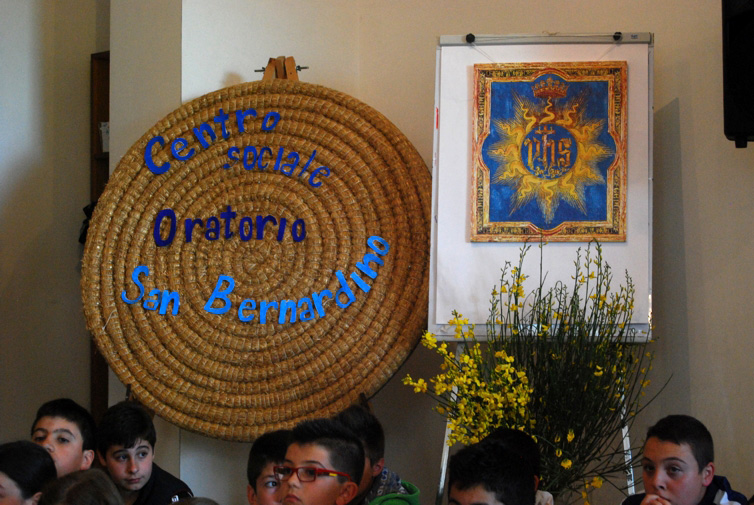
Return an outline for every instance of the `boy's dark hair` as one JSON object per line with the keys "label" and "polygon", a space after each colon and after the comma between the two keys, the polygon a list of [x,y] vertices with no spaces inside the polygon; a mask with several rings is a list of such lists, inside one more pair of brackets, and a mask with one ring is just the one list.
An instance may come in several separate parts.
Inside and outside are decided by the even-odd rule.
{"label": "boy's dark hair", "polygon": [[460,490],[465,490],[481,485],[485,490],[494,494],[496,500],[503,504],[520,505],[535,505],[535,484],[534,473],[527,461],[508,451],[493,440],[465,447],[452,456],[449,463],[448,492],[448,497],[453,486]]}
{"label": "boy's dark hair", "polygon": [[247,465],[247,476],[248,482],[256,492],[256,482],[265,466],[270,463],[281,464],[285,461],[286,450],[291,440],[291,430],[276,430],[262,435],[255,440],[250,450]]}
{"label": "boy's dark hair", "polygon": [[37,411],[35,419],[31,426],[32,435],[39,420],[44,417],[55,417],[62,418],[77,425],[82,437],[83,446],[83,450],[95,450],[95,422],[90,412],[70,398],[62,398],[49,401],[43,404]]}
{"label": "boy's dark hair", "polygon": [[668,441],[679,445],[688,444],[697,462],[700,471],[709,463],[714,461],[714,446],[712,436],[703,423],[693,417],[685,415],[670,415],[660,420],[648,429],[646,438],[655,437],[662,441]]}
{"label": "boy's dark hair", "polygon": [[531,467],[536,476],[541,476],[541,467],[539,450],[535,441],[530,435],[520,430],[500,427],[491,432],[482,442],[496,441],[503,449],[514,453],[526,461]]}
{"label": "boy's dark hair", "polygon": [[377,417],[360,405],[353,405],[336,415],[333,419],[344,426],[358,437],[361,441],[368,459],[373,464],[384,457],[384,449],[385,441],[383,429]]}
{"label": "boy's dark hair", "polygon": [[108,475],[102,470],[94,468],[72,472],[48,484],[44,489],[38,505],[123,505],[123,500],[115,485]]}
{"label": "boy's dark hair", "polygon": [[150,415],[144,407],[137,403],[128,401],[123,401],[110,407],[103,416],[97,431],[97,451],[104,457],[109,448],[115,445],[121,445],[125,448],[132,448],[139,439],[149,442],[154,450],[156,442],[156,432]]}
{"label": "boy's dark hair", "polygon": [[41,491],[47,483],[56,479],[57,473],[53,459],[44,448],[30,441],[17,441],[0,445],[0,472],[3,473],[17,485],[24,500],[31,498],[36,493]]}
{"label": "boy's dark hair", "polygon": [[329,458],[334,470],[347,473],[351,478],[352,482],[359,484],[363,475],[365,456],[361,441],[348,429],[331,419],[316,419],[299,423],[293,428],[291,443],[295,443],[300,445],[313,444],[323,447],[327,450]]}

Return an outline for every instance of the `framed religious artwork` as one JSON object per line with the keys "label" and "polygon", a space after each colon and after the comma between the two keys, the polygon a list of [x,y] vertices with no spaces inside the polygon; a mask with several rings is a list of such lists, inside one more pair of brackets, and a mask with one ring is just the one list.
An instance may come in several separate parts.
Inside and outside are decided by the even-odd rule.
{"label": "framed religious artwork", "polygon": [[590,62],[474,64],[474,120],[472,162],[471,240],[475,242],[520,241],[540,235],[550,241],[624,241],[626,237],[626,100],[627,66],[625,61]]}
{"label": "framed religious artwork", "polygon": [[433,165],[433,208],[428,329],[439,336],[454,334],[448,323],[454,310],[463,313],[470,323],[485,325],[489,312],[490,292],[499,279],[502,266],[518,262],[522,246],[534,243],[548,244],[527,258],[526,271],[543,272],[546,286],[571,282],[575,257],[597,240],[605,260],[616,274],[628,273],[635,288],[635,304],[631,325],[647,329],[651,315],[652,183],[652,82],[653,36],[648,33],[620,33],[605,35],[514,35],[440,36],[436,57],[435,130]]}

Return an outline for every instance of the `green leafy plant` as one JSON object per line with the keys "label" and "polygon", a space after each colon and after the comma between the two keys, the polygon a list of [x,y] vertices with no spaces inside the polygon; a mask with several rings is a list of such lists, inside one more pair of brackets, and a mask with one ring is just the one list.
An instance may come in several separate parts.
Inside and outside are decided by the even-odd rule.
{"label": "green leafy plant", "polygon": [[648,402],[645,392],[652,360],[649,335],[632,327],[635,287],[627,272],[624,283],[614,287],[612,270],[605,260],[599,242],[577,251],[571,285],[559,282],[547,289],[540,252],[539,281],[534,289],[527,293],[528,275],[524,274],[524,259],[531,246],[522,247],[517,266],[506,263],[502,270],[500,283],[493,288],[484,342],[477,339],[474,327],[457,312],[449,323],[455,327],[457,340],[463,345],[456,354],[427,331],[421,343],[443,355],[442,372],[427,382],[422,379],[404,378],[404,383],[438,400],[435,410],[448,418],[451,431],[450,443],[475,443],[499,426],[525,430],[538,441],[542,458],[542,488],[557,496],[573,490],[588,502],[589,492],[607,482],[619,488],[625,487],[625,473],[631,469],[623,444],[636,415]]}

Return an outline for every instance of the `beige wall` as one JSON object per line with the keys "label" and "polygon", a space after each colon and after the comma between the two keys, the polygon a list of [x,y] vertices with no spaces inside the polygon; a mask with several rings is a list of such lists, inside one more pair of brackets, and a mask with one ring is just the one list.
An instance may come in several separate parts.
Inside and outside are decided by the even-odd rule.
{"label": "beige wall", "polygon": [[91,53],[108,49],[108,24],[97,26],[97,20],[108,17],[108,2],[91,0],[33,1],[0,0],[0,123],[2,127],[2,146],[0,152],[0,361],[0,441],[27,437],[35,411],[42,402],[55,397],[69,396],[86,405],[89,401],[89,339],[82,316],[79,282],[82,247],[78,242],[79,231],[84,215],[82,208],[89,203],[89,62]]}
{"label": "beige wall", "polygon": [[[688,413],[699,417],[712,430],[717,446],[717,469],[747,495],[754,492],[749,476],[754,450],[749,429],[754,389],[747,353],[752,334],[747,318],[753,281],[754,147],[738,150],[723,137],[720,2],[705,0],[627,1],[580,0],[534,4],[523,0],[290,1],[276,0],[210,2],[182,1],[180,74],[183,100],[233,82],[258,79],[253,69],[262,67],[270,56],[291,55],[312,69],[302,72],[302,79],[345,91],[383,112],[409,137],[427,162],[431,162],[435,51],[439,34],[580,33],[651,32],[655,34],[654,99],[654,309],[657,339],[654,385],[673,377],[660,399],[639,421],[638,439],[647,424],[668,413]],[[24,436],[35,407],[46,398],[64,394],[87,402],[87,345],[78,296],[79,247],[75,239],[87,194],[86,127],[88,54],[97,50],[97,2],[43,2],[0,1],[0,111],[6,141],[0,152],[0,220],[4,227],[0,244],[0,351],[1,383],[0,436],[3,440]],[[438,472],[442,426],[427,404],[398,384],[397,376],[373,400],[388,433],[387,463],[424,489],[423,504],[429,504]],[[229,505],[242,505],[246,446],[213,441],[183,432],[177,436],[181,475],[198,491]],[[139,95],[129,98],[129,110],[111,120],[135,125],[121,141],[123,150],[176,103],[140,103]],[[130,6],[129,23],[155,5],[170,13],[178,0],[114,4],[114,12]],[[419,348],[400,373],[431,374],[431,355]],[[112,15],[113,52],[140,33],[118,27],[123,18]],[[158,74],[133,72],[114,83],[120,87],[142,85],[144,76],[157,80]]]}

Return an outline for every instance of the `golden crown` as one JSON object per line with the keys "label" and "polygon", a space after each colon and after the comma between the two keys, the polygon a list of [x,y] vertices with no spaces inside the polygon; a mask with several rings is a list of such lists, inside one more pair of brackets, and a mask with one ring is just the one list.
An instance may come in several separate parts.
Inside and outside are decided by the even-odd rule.
{"label": "golden crown", "polygon": [[533,92],[535,97],[540,98],[561,98],[566,96],[568,85],[567,83],[558,79],[554,79],[553,77],[548,77],[545,79],[539,80],[533,84]]}

